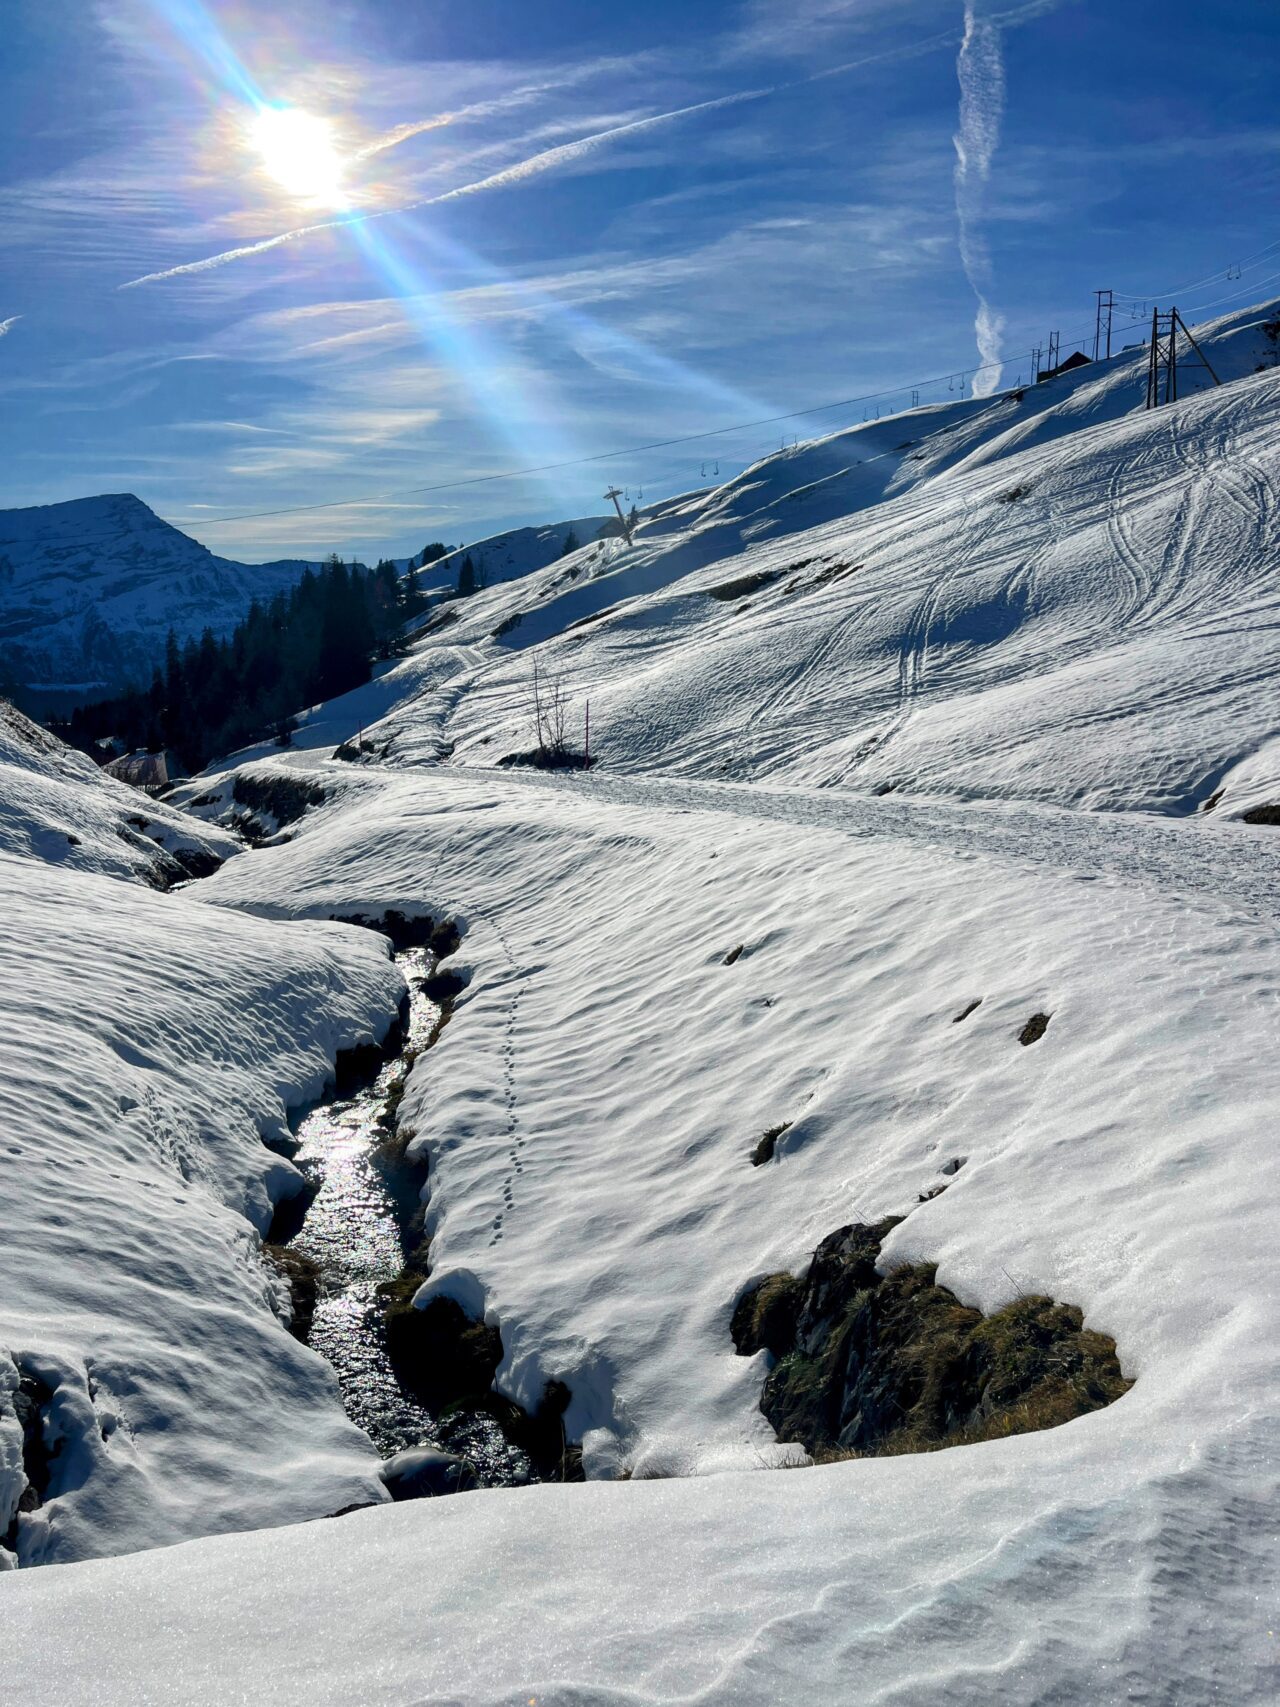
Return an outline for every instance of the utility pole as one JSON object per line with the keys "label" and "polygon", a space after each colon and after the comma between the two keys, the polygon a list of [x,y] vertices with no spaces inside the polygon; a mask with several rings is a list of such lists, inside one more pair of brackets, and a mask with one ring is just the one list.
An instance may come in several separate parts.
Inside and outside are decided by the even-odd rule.
{"label": "utility pole", "polygon": [[1054,331],[1049,335],[1048,352],[1048,363],[1046,373],[1046,377],[1052,377],[1055,373],[1060,364],[1060,331]]}
{"label": "utility pole", "polygon": [[1182,366],[1203,365],[1215,386],[1220,386],[1221,381],[1176,308],[1164,313],[1156,306],[1153,310],[1148,369],[1146,408],[1150,410],[1178,399],[1178,336],[1183,335],[1194,354],[1194,359]]}
{"label": "utility pole", "polygon": [[604,495],[605,500],[612,500],[615,506],[625,540],[630,547],[633,542],[632,535],[620,503],[622,493],[616,486],[612,486]]}
{"label": "utility pole", "polygon": [[1112,320],[1114,305],[1114,292],[1110,289],[1094,291],[1097,302],[1095,324],[1094,352],[1093,357],[1095,362],[1100,358],[1105,342],[1105,355],[1108,360],[1111,356]]}

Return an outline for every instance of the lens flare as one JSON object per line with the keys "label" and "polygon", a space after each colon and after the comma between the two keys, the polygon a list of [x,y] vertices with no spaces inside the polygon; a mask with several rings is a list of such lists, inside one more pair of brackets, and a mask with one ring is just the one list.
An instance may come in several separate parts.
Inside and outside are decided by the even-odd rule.
{"label": "lens flare", "polygon": [[267,173],[285,192],[299,200],[336,208],[344,205],[343,162],[336,148],[332,125],[325,119],[290,106],[262,106],[250,121],[249,135]]}

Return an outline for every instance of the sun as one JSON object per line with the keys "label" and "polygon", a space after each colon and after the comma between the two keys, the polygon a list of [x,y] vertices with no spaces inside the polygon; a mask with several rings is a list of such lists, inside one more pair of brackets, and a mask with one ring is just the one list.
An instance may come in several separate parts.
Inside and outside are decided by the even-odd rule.
{"label": "sun", "polygon": [[290,106],[263,106],[250,123],[250,137],[267,173],[284,191],[300,200],[338,207],[343,201],[343,163],[336,148],[331,121]]}

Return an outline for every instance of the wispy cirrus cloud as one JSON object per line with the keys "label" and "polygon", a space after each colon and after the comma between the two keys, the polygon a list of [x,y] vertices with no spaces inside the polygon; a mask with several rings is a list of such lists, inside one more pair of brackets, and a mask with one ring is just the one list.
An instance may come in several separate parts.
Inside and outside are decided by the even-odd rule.
{"label": "wispy cirrus cloud", "polygon": [[21,315],[15,315],[0,321],[0,337],[6,336],[17,323],[24,317]]}
{"label": "wispy cirrus cloud", "polygon": [[152,272],[125,282],[118,288],[127,289],[218,268],[324,231],[345,228],[415,211],[514,184],[578,163],[623,138],[636,136],[704,112],[763,99],[772,89],[741,91],[613,126],[539,152],[474,182],[398,206],[313,223],[190,262]]}
{"label": "wispy cirrus cloud", "polygon": [[[313,222],[192,261],[149,272],[120,284],[121,291],[207,272],[328,231],[353,227],[515,185],[586,162],[619,141],[649,133],[704,113],[764,101],[769,97],[885,62],[907,59],[931,52],[956,39],[954,29],[886,48],[784,83],[741,90],[612,125],[537,152],[474,181],[395,205]],[[446,118],[423,119],[387,132],[374,149],[375,153],[430,129],[443,128]],[[1031,0],[1026,10],[1041,9],[1057,0]]]}

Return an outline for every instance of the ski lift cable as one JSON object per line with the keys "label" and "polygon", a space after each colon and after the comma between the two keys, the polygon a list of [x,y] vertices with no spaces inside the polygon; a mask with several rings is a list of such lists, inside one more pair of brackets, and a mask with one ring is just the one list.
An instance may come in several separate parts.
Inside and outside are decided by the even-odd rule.
{"label": "ski lift cable", "polygon": [[[954,392],[954,381],[982,373],[1002,371],[1017,361],[1034,360],[1036,352],[1034,348],[961,370],[908,381],[848,398],[828,401],[757,419],[544,464],[332,500],[210,517],[159,518],[174,526],[203,530],[236,523],[360,507],[412,496],[423,496],[541,475],[671,448],[718,439],[780,423],[843,410],[887,398],[904,397],[913,391],[947,382]],[[1091,326],[1078,335],[1076,343],[1093,335]],[[1236,294],[1247,296],[1256,284]]]}
{"label": "ski lift cable", "polygon": [[[447,482],[403,488],[344,499],[208,518],[191,517],[186,525],[204,528],[232,523],[350,507],[528,477],[722,437],[804,417],[848,408],[860,403],[897,396],[910,391],[913,383],[922,388],[960,375],[943,374],[855,396],[809,406],[752,421],[731,424],[691,434],[596,453],[552,463],[474,476]],[[1002,369],[1029,352],[1019,352],[998,362],[979,364],[962,372],[970,374]]]}
{"label": "ski lift cable", "polygon": [[1256,281],[1236,292],[1207,303],[1195,306],[1193,311],[1197,316],[1202,315],[1211,309],[1251,296],[1259,286],[1273,282],[1280,278],[1280,270]]}
{"label": "ski lift cable", "polygon": [[[1147,302],[1164,297],[1186,296],[1197,290],[1211,286],[1222,279],[1222,271],[1220,267],[1214,272],[1192,283],[1166,288],[1156,291],[1116,291],[1116,297],[1127,302],[1140,301]],[[1241,261],[1231,263],[1242,270],[1246,270],[1280,249],[1280,240],[1276,240]]]}

